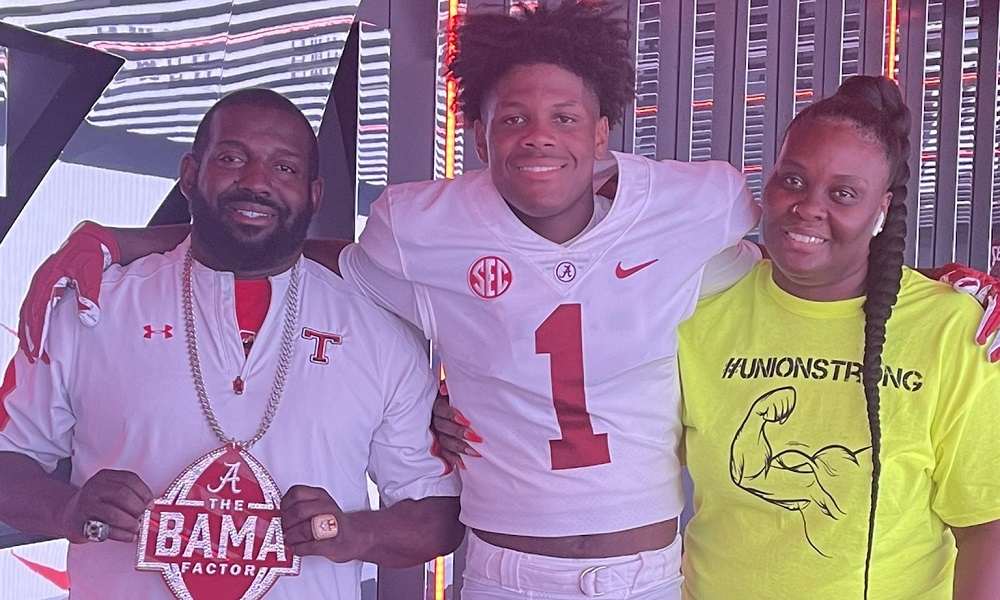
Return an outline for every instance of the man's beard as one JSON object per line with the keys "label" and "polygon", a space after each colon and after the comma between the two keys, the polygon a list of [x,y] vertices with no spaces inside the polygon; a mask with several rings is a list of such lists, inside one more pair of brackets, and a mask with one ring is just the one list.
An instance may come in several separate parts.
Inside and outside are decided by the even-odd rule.
{"label": "man's beard", "polygon": [[[236,272],[260,271],[281,265],[290,257],[300,253],[313,213],[311,206],[294,216],[286,206],[265,196],[256,195],[247,190],[238,189],[224,192],[220,195],[215,207],[211,207],[199,190],[195,190],[190,201],[192,216],[192,233],[197,236],[200,244],[216,262],[216,269]],[[223,216],[231,204],[239,201],[250,202],[269,207],[276,213],[277,226],[272,232],[263,235],[253,226],[242,226],[226,220]]]}

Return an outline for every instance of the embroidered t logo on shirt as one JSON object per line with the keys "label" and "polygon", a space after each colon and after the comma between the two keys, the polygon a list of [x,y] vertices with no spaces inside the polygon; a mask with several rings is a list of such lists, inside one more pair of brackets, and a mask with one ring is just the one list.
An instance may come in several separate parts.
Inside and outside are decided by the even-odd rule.
{"label": "embroidered t logo on shirt", "polygon": [[305,339],[309,339],[314,340],[314,351],[310,357],[310,361],[317,364],[328,364],[329,360],[326,354],[326,349],[328,344],[339,345],[343,344],[343,336],[339,334],[324,332],[308,328],[303,328],[301,336]]}

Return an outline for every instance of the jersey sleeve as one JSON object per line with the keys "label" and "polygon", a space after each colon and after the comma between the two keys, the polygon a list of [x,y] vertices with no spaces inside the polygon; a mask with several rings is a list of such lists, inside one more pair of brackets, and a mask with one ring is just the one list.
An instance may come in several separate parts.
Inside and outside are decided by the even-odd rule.
{"label": "jersey sleeve", "polygon": [[714,256],[706,265],[700,290],[700,297],[702,298],[716,294],[729,288],[745,276],[762,258],[761,252],[756,243],[743,239]]}
{"label": "jersey sleeve", "polygon": [[76,421],[72,408],[66,382],[72,381],[71,367],[72,361],[71,350],[75,342],[76,302],[63,302],[54,309],[47,353],[50,359],[48,363],[39,359],[30,364],[20,350],[8,364],[0,391],[0,451],[20,453],[34,459],[49,473],[55,469],[57,461],[70,456],[72,449],[72,432]]}
{"label": "jersey sleeve", "polygon": [[728,247],[734,245],[742,238],[751,232],[758,224],[762,211],[760,206],[754,198],[752,193],[747,185],[745,176],[727,163],[719,161],[712,161],[713,164],[718,165],[723,169],[728,180],[728,188],[725,192],[725,201],[729,203],[727,213],[724,218],[724,246]]}
{"label": "jersey sleeve", "polygon": [[1000,366],[989,364],[981,354],[981,348],[971,342],[974,320],[970,318],[968,343],[956,344],[963,347],[949,349],[955,352],[941,362],[942,367],[953,374],[947,383],[950,399],[942,401],[936,414],[932,435],[937,457],[937,464],[933,476],[936,486],[931,507],[949,525],[959,527],[972,526],[1000,519],[1000,438]]}
{"label": "jersey sleeve", "polygon": [[372,204],[372,212],[358,243],[347,246],[340,254],[339,263],[342,277],[378,305],[398,315],[421,329],[426,337],[431,338],[433,333],[433,323],[425,302],[419,302],[420,295],[415,285],[407,280],[402,253],[393,230],[389,188]]}
{"label": "jersey sleeve", "polygon": [[723,229],[723,250],[706,264],[700,293],[701,297],[709,296],[729,288],[749,272],[755,264],[761,260],[761,253],[757,245],[743,238],[753,230],[760,221],[761,209],[747,186],[745,176],[727,163],[716,163],[728,177],[729,184],[724,197],[729,202],[728,211],[724,216]]}
{"label": "jersey sleeve", "polygon": [[392,347],[383,360],[383,383],[385,387],[385,410],[381,422],[373,436],[368,468],[371,477],[378,487],[382,499],[388,505],[406,499],[418,499],[434,496],[458,496],[460,488],[458,477],[443,461],[431,453],[432,436],[430,431],[431,411],[437,390],[437,383],[429,366],[428,358],[415,337],[407,332],[401,332],[397,343]]}

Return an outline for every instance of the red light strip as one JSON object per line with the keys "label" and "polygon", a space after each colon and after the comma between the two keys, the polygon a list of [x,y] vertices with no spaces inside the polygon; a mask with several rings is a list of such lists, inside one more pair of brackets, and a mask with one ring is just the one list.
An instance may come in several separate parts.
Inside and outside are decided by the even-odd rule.
{"label": "red light strip", "polygon": [[[692,103],[693,109],[698,110],[711,108],[714,104],[713,100],[706,100],[702,101],[696,101]],[[746,104],[754,104],[762,102],[765,100],[765,95],[759,94],[746,96]],[[799,99],[809,98],[813,96],[812,90],[807,89],[805,90],[800,90],[795,92],[795,97]],[[639,114],[639,109],[636,110],[637,114]]]}
{"label": "red light strip", "polygon": [[[921,161],[936,161],[938,157],[938,152],[923,152],[921,155]],[[966,149],[960,149],[958,155],[961,157],[974,157],[975,154],[974,150]],[[1000,149],[994,151],[995,156],[1000,156]]]}
{"label": "red light strip", "polygon": [[[929,77],[924,79],[925,86],[935,86],[940,84],[940,77]],[[975,73],[963,75],[961,79],[964,82],[972,82],[976,81],[977,77]]]}

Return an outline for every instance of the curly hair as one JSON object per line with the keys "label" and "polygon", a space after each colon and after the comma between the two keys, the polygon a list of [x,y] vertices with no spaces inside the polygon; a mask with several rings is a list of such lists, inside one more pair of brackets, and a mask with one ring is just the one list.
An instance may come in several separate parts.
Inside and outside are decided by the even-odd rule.
{"label": "curly hair", "polygon": [[631,39],[626,23],[612,14],[615,8],[612,2],[588,0],[565,0],[559,7],[552,9],[541,6],[533,10],[522,6],[519,15],[487,13],[467,15],[459,20],[455,36],[456,50],[448,62],[448,70],[458,83],[457,103],[468,126],[482,119],[481,108],[486,97],[511,68],[521,65],[553,64],[580,77],[597,98],[601,114],[612,124],[622,119],[626,106],[635,99],[635,77],[633,60],[629,47]]}
{"label": "curly hair", "polygon": [[868,265],[865,286],[866,296],[863,308],[865,316],[862,380],[872,443],[873,469],[867,546],[864,577],[864,593],[868,597],[871,555],[874,539],[875,515],[879,489],[881,434],[879,385],[884,377],[881,356],[885,340],[886,324],[891,315],[900,287],[906,232],[906,211],[905,201],[910,173],[908,162],[910,150],[909,136],[911,115],[904,103],[897,85],[886,77],[857,76],[846,79],[834,95],[809,106],[794,119],[788,130],[809,119],[832,119],[853,123],[863,134],[871,137],[881,148],[889,169],[888,191],[892,194],[882,232],[872,238],[869,247]]}

